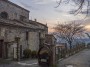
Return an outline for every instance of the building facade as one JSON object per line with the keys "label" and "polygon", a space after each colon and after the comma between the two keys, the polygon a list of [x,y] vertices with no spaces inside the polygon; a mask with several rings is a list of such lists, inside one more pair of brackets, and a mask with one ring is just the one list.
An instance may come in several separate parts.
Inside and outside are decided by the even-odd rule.
{"label": "building facade", "polygon": [[[31,49],[32,50],[36,50],[36,52],[39,48],[39,44],[40,46],[41,39],[45,37],[45,34],[49,33],[48,32],[48,27],[45,25],[40,23],[35,20],[36,21],[29,20],[29,11],[11,2],[7,0],[0,0],[0,58],[17,58],[17,50],[18,48],[18,53],[20,57],[23,57],[23,50],[27,48]],[[17,43],[16,38],[19,38],[20,39],[18,43],[19,45],[18,47]]]}

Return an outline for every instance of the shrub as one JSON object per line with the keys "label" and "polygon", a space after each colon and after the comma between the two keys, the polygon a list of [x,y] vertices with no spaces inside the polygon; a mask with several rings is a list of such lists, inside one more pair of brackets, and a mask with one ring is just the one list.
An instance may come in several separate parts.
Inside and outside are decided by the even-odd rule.
{"label": "shrub", "polygon": [[31,53],[31,57],[34,58],[38,57],[37,56],[37,51],[32,51]]}
{"label": "shrub", "polygon": [[24,58],[30,58],[31,56],[31,50],[29,49],[25,49],[23,52]]}

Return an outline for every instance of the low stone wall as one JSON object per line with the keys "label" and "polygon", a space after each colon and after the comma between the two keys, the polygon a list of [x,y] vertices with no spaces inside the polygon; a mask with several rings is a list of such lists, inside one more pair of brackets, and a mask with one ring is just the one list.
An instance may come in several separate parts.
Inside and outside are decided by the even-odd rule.
{"label": "low stone wall", "polygon": [[85,50],[85,45],[77,45],[71,49],[63,49],[58,52],[57,56],[57,60],[61,60],[60,59],[68,57],[73,55],[83,50],[84,48]]}

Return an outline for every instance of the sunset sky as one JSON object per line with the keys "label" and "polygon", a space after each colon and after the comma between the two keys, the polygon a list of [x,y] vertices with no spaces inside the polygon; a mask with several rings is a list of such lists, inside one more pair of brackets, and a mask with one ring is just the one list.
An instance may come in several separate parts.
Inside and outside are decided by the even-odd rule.
{"label": "sunset sky", "polygon": [[85,9],[87,8],[85,6],[83,9],[83,14],[80,14],[76,15],[72,14],[72,11],[78,8],[77,7],[73,2],[68,3],[70,4],[65,4],[65,1],[64,3],[60,3],[62,4],[57,8],[55,8],[57,5],[56,1],[59,1],[57,0],[9,0],[12,1],[14,3],[15,3],[25,8],[26,10],[27,8],[30,12],[30,19],[33,20],[36,18],[38,22],[45,24],[47,23],[47,24],[49,28],[49,32],[52,32],[52,29],[50,28],[52,28],[58,23],[62,23],[67,22],[68,23],[70,21],[74,21],[81,22],[85,25],[85,29],[86,27],[89,31],[90,27],[90,24],[89,21],[90,23],[89,14],[88,17],[84,19],[86,13]]}

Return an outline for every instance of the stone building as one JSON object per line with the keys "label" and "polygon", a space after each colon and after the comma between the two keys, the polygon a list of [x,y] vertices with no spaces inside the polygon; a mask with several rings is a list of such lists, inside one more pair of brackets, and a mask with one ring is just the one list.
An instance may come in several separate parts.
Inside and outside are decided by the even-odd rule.
{"label": "stone building", "polygon": [[[11,2],[7,0],[0,0],[0,58],[17,58],[17,48],[18,48],[18,53],[20,57],[23,57],[23,50],[27,48],[31,49],[32,50],[38,50],[39,48],[39,46],[42,40],[48,32],[48,28],[47,25],[42,24],[38,22],[35,20],[36,21],[29,20],[29,11]],[[20,38],[19,45],[18,47],[17,47],[17,43],[15,38]]]}

